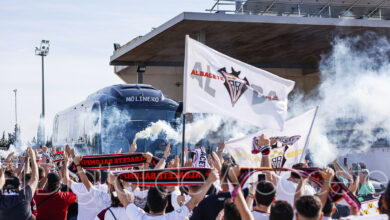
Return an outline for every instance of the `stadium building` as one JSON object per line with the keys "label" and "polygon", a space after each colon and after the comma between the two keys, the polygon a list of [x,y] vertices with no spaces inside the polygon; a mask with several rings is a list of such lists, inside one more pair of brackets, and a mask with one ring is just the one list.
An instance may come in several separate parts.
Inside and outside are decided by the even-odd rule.
{"label": "stadium building", "polygon": [[336,36],[343,37],[361,35],[367,31],[386,36],[390,36],[390,1],[385,0],[249,0],[218,1],[205,13],[183,12],[146,34],[131,40],[123,46],[114,43],[115,50],[110,59],[110,64],[114,66],[114,72],[127,83],[146,83],[161,89],[163,93],[178,101],[182,100],[182,94],[185,34],[187,34],[212,48],[229,56],[269,71],[282,77],[294,80],[296,84],[294,91],[301,90],[307,94],[318,86],[319,80],[318,65],[322,55],[330,52],[332,42]]}
{"label": "stadium building", "polygon": [[[320,83],[319,65],[322,55],[328,54],[332,49],[332,43],[336,37],[345,37],[364,36],[367,32],[390,38],[390,0],[224,0],[216,0],[214,5],[204,13],[184,12],[174,17],[145,35],[134,38],[124,45],[113,44],[115,49],[110,59],[110,65],[114,65],[114,73],[127,83],[143,83],[150,84],[159,89],[176,101],[181,101],[183,96],[183,70],[185,46],[185,34],[222,53],[280,76],[295,81],[296,85],[292,93],[299,91],[306,95],[314,94]],[[379,147],[373,148],[370,153],[353,157],[355,161],[365,157],[364,161],[386,161],[390,151],[388,142],[384,141]],[[376,163],[375,168],[383,171],[387,170],[386,163]],[[340,128],[340,132],[349,131],[344,128]]]}

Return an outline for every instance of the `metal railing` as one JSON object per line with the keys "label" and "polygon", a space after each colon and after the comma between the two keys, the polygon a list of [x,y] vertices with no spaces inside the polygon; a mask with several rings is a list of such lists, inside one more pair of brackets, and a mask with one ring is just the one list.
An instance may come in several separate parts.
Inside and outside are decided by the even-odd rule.
{"label": "metal railing", "polygon": [[210,9],[205,10],[211,13],[236,14],[252,14],[257,15],[280,16],[318,17],[337,18],[368,19],[390,19],[390,0],[383,0],[379,1],[371,0],[366,1],[358,0],[349,0],[341,1],[329,0],[325,1],[311,0],[292,0],[288,1],[284,0],[215,0],[215,2]]}

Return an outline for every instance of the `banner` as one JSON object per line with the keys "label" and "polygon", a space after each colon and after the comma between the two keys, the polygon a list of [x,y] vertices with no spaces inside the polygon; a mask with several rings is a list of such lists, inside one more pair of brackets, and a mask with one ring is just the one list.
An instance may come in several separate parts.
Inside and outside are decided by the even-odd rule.
{"label": "banner", "polygon": [[265,128],[282,129],[287,111],[287,96],[293,88],[295,83],[291,81],[227,56],[217,51],[212,49],[201,43],[192,39],[187,34],[186,39],[184,72],[183,113],[212,113],[230,116],[259,127]]}
{"label": "banner", "polygon": [[168,186],[191,185],[202,185],[206,181],[211,170],[210,168],[174,168],[170,169],[144,170],[125,171],[115,172],[113,174],[118,176],[118,178],[130,183],[137,184],[143,186],[152,186],[161,185]]}
{"label": "banner", "polygon": [[209,166],[207,159],[207,155],[206,152],[201,149],[198,148],[193,151],[194,154],[193,159],[193,167],[202,168],[210,168],[210,164]]}
{"label": "banner", "polygon": [[[137,153],[131,154],[125,153],[123,154],[113,154],[97,155],[83,156],[82,160],[81,160],[80,164],[83,168],[88,170],[99,169],[111,169],[116,168],[131,167],[140,166],[144,164],[146,160],[142,153]],[[77,173],[77,167],[73,162],[68,168],[72,173]],[[158,163],[159,159],[153,156],[151,163],[154,167]]]}
{"label": "banner", "polygon": [[[319,172],[319,168],[302,168],[298,169],[284,168],[240,168],[240,174],[238,178],[241,186],[242,187],[251,175],[257,172],[262,171],[267,171],[271,170],[276,172],[277,171],[291,171],[296,173],[305,178],[309,178],[309,180],[317,184],[321,187],[323,183],[323,178]],[[360,210],[362,206],[361,204],[354,194],[335,176],[330,185],[330,190],[328,195],[329,201],[336,203],[344,199],[346,203],[356,210]],[[236,186],[235,190],[238,188]]]}
{"label": "banner", "polygon": [[284,130],[282,131],[267,129],[245,137],[227,142],[225,147],[226,151],[232,155],[236,162],[238,164],[242,167],[259,167],[261,162],[262,153],[254,154],[252,153],[253,145],[252,147],[253,139],[259,137],[264,133],[269,139],[273,139],[277,142],[270,148],[270,155],[272,167],[277,168],[284,167],[291,168],[296,163],[301,162],[304,156],[305,149],[315,117],[318,107],[310,110],[298,116],[286,121]]}
{"label": "banner", "polygon": [[63,161],[63,155],[64,151],[58,151],[60,152],[56,152],[56,153],[51,155],[52,161],[54,162],[58,162]]}

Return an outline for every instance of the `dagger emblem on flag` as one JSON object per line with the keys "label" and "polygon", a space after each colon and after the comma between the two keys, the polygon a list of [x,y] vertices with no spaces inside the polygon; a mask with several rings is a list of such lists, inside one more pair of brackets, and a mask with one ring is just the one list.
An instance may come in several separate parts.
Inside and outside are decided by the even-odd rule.
{"label": "dagger emblem on flag", "polygon": [[231,71],[231,73],[227,73],[226,68],[224,67],[218,70],[218,72],[223,76],[225,80],[224,85],[228,92],[229,93],[232,104],[233,107],[235,104],[242,95],[247,89],[247,86],[249,86],[249,83],[246,77],[242,78],[244,79],[239,78],[241,71],[235,71],[232,66]]}

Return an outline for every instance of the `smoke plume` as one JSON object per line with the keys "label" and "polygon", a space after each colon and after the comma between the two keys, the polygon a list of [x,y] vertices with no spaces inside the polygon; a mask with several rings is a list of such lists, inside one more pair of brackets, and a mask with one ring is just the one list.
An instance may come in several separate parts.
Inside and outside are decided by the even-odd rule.
{"label": "smoke plume", "polygon": [[319,110],[313,130],[309,147],[315,163],[321,166],[333,160],[337,156],[341,156],[347,152],[365,151],[374,145],[378,145],[380,140],[389,140],[390,134],[390,104],[389,100],[390,92],[390,65],[389,61],[390,43],[385,37],[380,37],[372,33],[367,33],[360,37],[339,38],[335,39],[331,53],[322,57],[320,64],[321,81],[316,98],[311,100],[304,100],[296,97],[290,105],[295,113],[300,107],[319,105]]}

